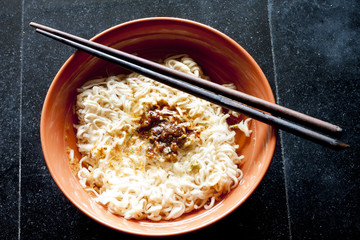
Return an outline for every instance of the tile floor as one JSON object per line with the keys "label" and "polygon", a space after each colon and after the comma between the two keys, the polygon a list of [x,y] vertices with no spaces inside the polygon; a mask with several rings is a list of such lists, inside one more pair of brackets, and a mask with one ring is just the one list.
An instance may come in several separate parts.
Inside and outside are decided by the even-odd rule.
{"label": "tile floor", "polygon": [[360,3],[355,0],[344,1],[328,0],[321,1],[233,0],[196,1],[148,0],[83,0],[44,0],[40,1],[20,0],[3,0],[0,4],[0,14],[2,21],[0,29],[0,110],[1,114],[0,137],[0,239],[134,239],[139,237],[111,230],[88,218],[70,203],[56,186],[47,169],[43,158],[39,134],[39,127],[42,104],[52,79],[73,50],[37,34],[27,24],[32,21],[40,23],[88,38],[114,25],[133,19],[155,16],[169,16],[191,19],[211,26],[223,32],[235,40],[249,52],[263,69],[280,104],[342,126],[345,130],[342,140],[353,146],[345,151],[334,151],[280,131],[274,158],[267,174],[258,188],[244,204],[224,219],[204,229],[176,237],[182,239],[195,239],[201,237],[236,237],[244,239],[354,239],[360,235],[360,99],[360,14]]}

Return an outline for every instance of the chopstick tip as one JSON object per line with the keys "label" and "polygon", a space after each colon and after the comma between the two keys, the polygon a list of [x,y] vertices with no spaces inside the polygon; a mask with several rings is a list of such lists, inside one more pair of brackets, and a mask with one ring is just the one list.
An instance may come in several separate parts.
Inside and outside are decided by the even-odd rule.
{"label": "chopstick tip", "polygon": [[351,145],[338,141],[336,143],[337,148],[341,150],[347,148],[351,147],[349,146]]}
{"label": "chopstick tip", "polygon": [[30,22],[29,24],[31,27],[38,28],[42,25],[39,24],[34,22]]}
{"label": "chopstick tip", "polygon": [[344,130],[340,127],[338,125],[336,129],[337,133],[342,133],[343,131]]}

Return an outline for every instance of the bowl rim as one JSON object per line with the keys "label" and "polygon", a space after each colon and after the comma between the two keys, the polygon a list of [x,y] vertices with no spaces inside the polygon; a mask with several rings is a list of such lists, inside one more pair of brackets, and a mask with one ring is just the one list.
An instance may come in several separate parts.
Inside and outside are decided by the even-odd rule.
{"label": "bowl rim", "polygon": [[[82,206],[68,194],[64,187],[60,184],[58,179],[54,173],[55,169],[50,164],[48,160],[47,146],[45,141],[46,121],[47,115],[43,114],[51,107],[51,102],[49,101],[49,97],[54,90],[57,80],[61,76],[72,60],[81,51],[75,51],[64,63],[55,76],[51,83],[45,98],[42,110],[40,125],[40,132],[41,144],[45,161],[50,173],[56,184],[65,196],[74,205],[83,213],[99,223],[116,230],[136,235],[149,236],[170,236],[188,233],[208,226],[224,218],[244,203],[255,190],[263,179],[269,168],[273,158],[276,146],[277,138],[276,130],[272,127],[271,134],[267,145],[269,149],[269,160],[266,161],[266,166],[263,166],[262,170],[259,174],[258,180],[246,194],[228,209],[210,220],[192,227],[185,229],[175,230],[167,232],[143,232],[117,226],[105,222],[100,219],[94,214],[88,212],[86,208]],[[266,77],[260,67],[250,54],[239,44],[231,38],[218,30],[208,25],[187,19],[174,17],[148,17],[131,20],[121,23],[111,27],[97,34],[89,40],[95,41],[109,32],[114,31],[115,29],[124,27],[128,25],[144,22],[153,21],[167,21],[177,23],[189,24],[210,32],[224,39],[234,47],[241,51],[248,61],[250,61],[256,72],[261,76],[262,84],[271,91],[270,102],[275,103],[275,99],[270,85]]]}

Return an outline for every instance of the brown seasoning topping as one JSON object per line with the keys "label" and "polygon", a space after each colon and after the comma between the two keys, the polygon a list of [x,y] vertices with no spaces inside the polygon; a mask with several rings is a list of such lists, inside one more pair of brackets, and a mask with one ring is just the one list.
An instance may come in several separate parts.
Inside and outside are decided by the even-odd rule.
{"label": "brown seasoning topping", "polygon": [[148,153],[151,157],[156,151],[163,155],[166,161],[177,161],[178,150],[182,147],[187,140],[188,136],[194,132],[190,128],[190,123],[186,122],[179,114],[175,108],[171,108],[168,104],[164,102],[160,102],[152,108],[145,112],[142,117],[140,121],[140,126],[137,130],[141,138],[147,138],[150,143],[154,144],[153,148],[148,149]]}

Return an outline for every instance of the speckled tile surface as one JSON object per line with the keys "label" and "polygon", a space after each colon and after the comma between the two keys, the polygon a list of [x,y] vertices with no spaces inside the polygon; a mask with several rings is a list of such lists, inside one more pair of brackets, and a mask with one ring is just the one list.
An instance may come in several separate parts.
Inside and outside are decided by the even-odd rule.
{"label": "speckled tile surface", "polygon": [[286,133],[282,135],[284,163],[286,175],[291,233],[294,239],[353,239],[359,235],[360,227],[359,222],[360,150],[359,146],[360,118],[359,100],[360,92],[360,49],[358,44],[360,20],[358,13],[360,8],[359,1],[332,1],[311,2],[293,1],[279,3],[275,0],[270,5],[272,24],[274,54],[276,67],[276,79],[280,104],[302,111],[308,114],[344,127],[343,139],[353,147],[345,151],[338,152],[315,146],[311,143],[299,139]]}
{"label": "speckled tile surface", "polygon": [[360,165],[360,109],[360,82],[359,12],[360,8],[358,1],[277,1],[273,0],[225,1],[190,1],[108,0],[22,1],[4,0],[0,5],[0,15],[4,23],[0,28],[0,67],[1,133],[0,144],[0,229],[0,239],[113,239],[117,238],[132,239],[139,237],[112,230],[88,218],[69,202],[54,183],[43,159],[39,129],[42,104],[51,81],[64,62],[74,50],[37,34],[27,24],[32,21],[40,23],[88,38],[114,25],[134,19],[155,16],[167,16],[191,19],[211,26],[223,32],[235,40],[249,52],[263,69],[280,104],[342,126],[345,130],[343,140],[351,144],[352,148],[339,152],[327,149],[284,132],[280,132],[274,158],[267,174],[252,196],[240,207],[224,219],[204,229],[176,237],[182,239],[231,237],[235,234],[244,239],[355,239],[360,233],[359,187]]}
{"label": "speckled tile surface", "polygon": [[16,239],[18,235],[19,189],[19,145],[19,125],[20,103],[21,99],[20,92],[21,58],[21,6],[20,1],[12,1],[7,4],[0,2],[0,15],[2,23],[0,30],[0,42],[1,46],[0,51],[0,111],[1,115],[0,124],[0,201],[0,227],[2,230],[0,237],[3,236],[7,239]]}

